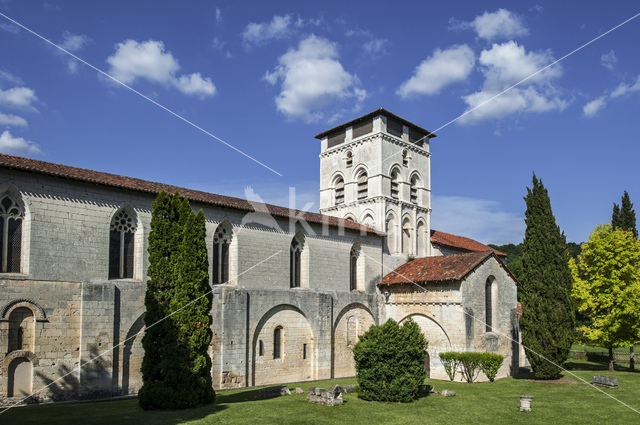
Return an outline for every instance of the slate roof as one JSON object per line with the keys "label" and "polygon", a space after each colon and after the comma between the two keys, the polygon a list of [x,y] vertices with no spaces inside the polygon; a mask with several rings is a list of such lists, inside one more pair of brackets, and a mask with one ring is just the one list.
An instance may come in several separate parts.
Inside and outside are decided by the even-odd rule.
{"label": "slate roof", "polygon": [[449,282],[461,280],[488,258],[494,257],[502,264],[492,251],[485,251],[481,252],[472,252],[453,255],[419,258],[406,262],[395,270],[384,277],[379,283],[379,285],[387,285],[412,283],[441,282]]}
{"label": "slate roof", "polygon": [[499,257],[507,257],[507,254],[503,253],[488,246],[480,243],[472,239],[447,233],[434,230],[431,230],[431,242],[434,244],[441,245],[450,248],[461,250],[468,252],[473,251],[491,251]]}
{"label": "slate roof", "polygon": [[[254,208],[247,200],[195,190],[123,176],[63,165],[4,154],[0,154],[0,168],[27,172],[96,185],[157,195],[163,190],[171,194],[178,192],[181,197],[186,197],[191,201],[221,207],[225,207],[254,213]],[[305,212],[268,204],[263,204],[271,215],[275,217],[292,218],[301,218],[310,223],[325,224],[331,226],[360,231],[364,230],[368,233],[383,236],[384,234],[373,229],[347,220],[311,212]]]}

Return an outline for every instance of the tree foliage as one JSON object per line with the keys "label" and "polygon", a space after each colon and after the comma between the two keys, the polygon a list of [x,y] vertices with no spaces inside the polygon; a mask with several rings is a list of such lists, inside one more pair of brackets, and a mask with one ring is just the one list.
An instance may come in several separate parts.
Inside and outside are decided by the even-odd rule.
{"label": "tree foliage", "polygon": [[424,363],[426,354],[427,342],[418,325],[410,319],[400,325],[390,318],[386,323],[380,326],[371,326],[368,331],[363,334],[354,348],[354,356],[360,397],[367,400],[389,402],[411,402],[416,398],[426,377]]}
{"label": "tree foliage", "polygon": [[575,336],[575,313],[571,295],[572,281],[569,269],[565,235],[556,224],[547,191],[540,180],[534,174],[532,189],[527,188],[525,220],[527,226],[524,240],[522,261],[523,269],[520,292],[520,300],[523,310],[521,321],[522,337],[523,344],[528,351],[527,355],[537,379],[554,379],[560,374],[560,368],[567,358]]}
{"label": "tree foliage", "polygon": [[211,379],[211,361],[207,351],[212,336],[210,311],[212,300],[210,292],[208,273],[208,261],[205,240],[205,220],[202,211],[195,215],[187,199],[180,200],[177,192],[173,197],[162,191],[154,201],[149,238],[149,262],[147,288],[145,299],[145,320],[146,330],[142,341],[145,352],[142,365],[143,385],[138,394],[139,405],[144,409],[167,409],[191,407],[214,402],[215,396]]}
{"label": "tree foliage", "polygon": [[614,230],[619,229],[632,232],[634,237],[638,239],[638,232],[636,226],[636,218],[634,209],[626,190],[621,199],[621,204],[620,206],[614,203],[611,223]]}
{"label": "tree foliage", "polygon": [[613,228],[610,223],[597,226],[590,236],[589,241],[582,246],[582,252],[577,262],[569,261],[573,279],[573,288],[572,295],[577,305],[578,312],[585,313],[588,323],[578,328],[585,339],[595,344],[609,349],[610,363],[610,370],[613,370],[613,348],[632,345],[640,339],[640,243],[632,232]]}

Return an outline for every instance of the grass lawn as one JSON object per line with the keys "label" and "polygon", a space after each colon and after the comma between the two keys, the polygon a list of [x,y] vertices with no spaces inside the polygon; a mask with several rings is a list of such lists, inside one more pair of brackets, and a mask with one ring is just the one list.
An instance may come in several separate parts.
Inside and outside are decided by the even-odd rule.
{"label": "grass lawn", "polygon": [[[620,389],[605,389],[601,392],[579,381],[568,373],[563,374],[563,383],[535,382],[528,381],[532,376],[528,375],[500,380],[493,383],[479,383],[469,384],[427,380],[438,391],[445,389],[457,391],[456,397],[425,396],[409,404],[368,402],[357,398],[357,394],[345,394],[343,406],[329,407],[307,403],[305,394],[262,399],[258,389],[223,391],[217,393],[216,403],[212,406],[180,411],[160,411],[144,412],[139,409],[135,400],[12,408],[0,416],[1,424],[135,424],[240,424],[244,425],[271,424],[345,424],[349,425],[406,424],[577,424],[594,423],[621,424],[640,423],[640,415],[606,395],[608,394],[640,411],[640,372],[622,371],[607,373],[605,365],[583,361],[574,361],[567,364],[572,373],[590,382],[592,374],[602,374],[619,378]],[[343,384],[355,383],[355,378],[329,381],[288,385],[293,390],[297,385],[306,391],[310,386],[328,387],[335,382]],[[519,412],[519,394],[533,395],[532,412]]]}
{"label": "grass lawn", "polygon": [[[570,350],[578,351],[582,351],[601,352],[608,353],[608,349],[602,347],[592,346],[577,344],[573,344]],[[618,347],[614,348],[614,352],[625,353],[629,354],[629,347]],[[640,344],[634,346],[634,353],[640,353]]]}

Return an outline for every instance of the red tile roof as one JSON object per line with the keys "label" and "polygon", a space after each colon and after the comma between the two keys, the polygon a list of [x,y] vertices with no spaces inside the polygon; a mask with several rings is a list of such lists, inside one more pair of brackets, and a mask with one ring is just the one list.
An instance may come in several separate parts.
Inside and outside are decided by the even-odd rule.
{"label": "red tile roof", "polygon": [[473,252],[453,255],[419,258],[409,261],[384,277],[379,283],[379,285],[387,285],[409,283],[440,282],[457,281],[461,280],[488,258],[494,257],[502,264],[495,256],[492,251],[486,251],[482,252]]}
{"label": "red tile roof", "polygon": [[[222,207],[226,207],[249,212],[256,211],[249,201],[243,199],[194,190],[117,175],[68,166],[37,160],[3,154],[0,154],[0,168],[16,170],[92,184],[157,195],[163,190],[171,194],[178,192],[181,197],[186,197],[191,201]],[[266,204],[269,213],[274,217],[299,218],[311,223],[324,224],[335,227],[341,226],[346,229],[361,231],[382,236],[384,234],[373,229],[347,220],[315,213],[302,211]]]}
{"label": "red tile roof", "polygon": [[434,230],[431,230],[431,243],[440,245],[451,248],[467,251],[477,252],[486,251],[493,251],[498,257],[505,257],[508,255],[488,246],[468,238],[447,233]]}

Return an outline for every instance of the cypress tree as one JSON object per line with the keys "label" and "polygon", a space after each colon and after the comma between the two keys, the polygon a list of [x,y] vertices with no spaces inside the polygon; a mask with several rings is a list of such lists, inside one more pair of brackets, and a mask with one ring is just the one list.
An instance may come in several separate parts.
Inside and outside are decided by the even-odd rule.
{"label": "cypress tree", "polygon": [[177,193],[172,197],[163,191],[154,202],[149,237],[149,261],[147,289],[145,300],[146,311],[145,318],[146,330],[142,341],[145,352],[142,365],[143,385],[138,394],[139,405],[144,409],[163,409],[186,408],[213,402],[215,397],[210,375],[211,363],[207,350],[211,337],[211,319],[209,315],[212,299],[208,282],[208,261],[205,240],[205,220],[202,211],[195,215],[187,199],[181,200]]}
{"label": "cypress tree", "polygon": [[626,190],[621,199],[621,205],[619,206],[614,203],[612,218],[612,222],[613,230],[620,229],[627,231],[631,231],[636,239],[638,238],[638,232],[636,226],[636,218],[634,209]]}
{"label": "cypress tree", "polygon": [[560,368],[567,358],[575,336],[575,312],[571,296],[572,282],[571,274],[568,264],[565,235],[556,224],[551,208],[549,196],[541,181],[533,174],[533,189],[527,188],[525,220],[527,226],[523,245],[521,293],[520,300],[523,310],[523,315],[521,319],[522,341],[532,368],[538,379],[554,379],[560,374]]}
{"label": "cypress tree", "polygon": [[[620,229],[627,231],[631,231],[636,239],[638,238],[638,233],[636,225],[636,218],[634,209],[626,190],[621,200],[621,207],[614,203],[611,225],[612,223],[613,230]],[[632,370],[635,368],[634,353],[634,346],[630,345],[630,361],[629,366]]]}

